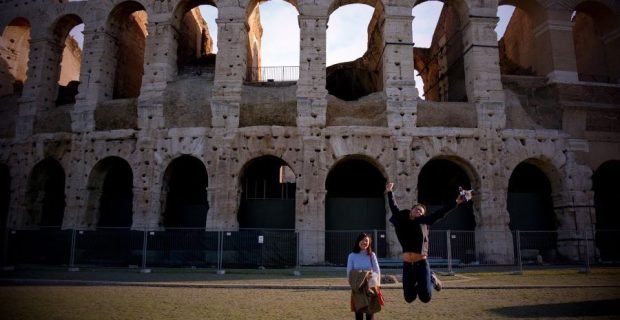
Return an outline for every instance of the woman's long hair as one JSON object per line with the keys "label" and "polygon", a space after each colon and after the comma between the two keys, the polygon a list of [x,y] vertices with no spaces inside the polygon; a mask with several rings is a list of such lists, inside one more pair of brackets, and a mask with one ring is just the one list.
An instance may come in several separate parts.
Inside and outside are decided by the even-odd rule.
{"label": "woman's long hair", "polygon": [[364,238],[368,238],[369,242],[368,246],[366,250],[367,254],[370,256],[372,253],[372,239],[369,234],[364,233],[360,233],[357,238],[353,247],[353,250],[351,250],[355,253],[359,253],[361,250],[359,244]]}

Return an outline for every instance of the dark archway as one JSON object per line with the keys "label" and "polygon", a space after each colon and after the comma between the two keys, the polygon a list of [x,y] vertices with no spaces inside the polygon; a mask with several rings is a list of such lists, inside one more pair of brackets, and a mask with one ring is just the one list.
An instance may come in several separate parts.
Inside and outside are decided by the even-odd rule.
{"label": "dark archway", "polygon": [[290,167],[281,159],[271,156],[264,156],[253,160],[248,164],[241,179],[241,201],[238,216],[240,229],[254,228],[283,229],[295,229],[295,195],[296,189],[295,176]]}
{"label": "dark archway", "polygon": [[[468,190],[472,189],[471,182],[467,174],[461,166],[448,159],[434,159],[423,165],[418,178],[418,202],[427,205],[427,214],[432,214],[437,210],[454,203],[459,191],[459,187]],[[448,250],[447,239],[445,230],[450,230],[452,242],[450,247],[452,258],[468,263],[476,260],[475,249],[475,235],[473,231],[475,227],[475,219],[472,204],[468,203],[458,208],[442,219],[433,224],[430,229],[429,240],[432,244],[429,248],[429,256],[448,258]],[[414,202],[407,205],[414,205]]]}
{"label": "dark archway", "polygon": [[135,98],[139,96],[144,72],[144,57],[147,33],[147,14],[144,7],[140,3],[133,1],[125,1],[114,8],[108,18],[106,30],[113,39],[110,54],[116,57],[113,61],[116,63],[114,67],[114,85],[112,95],[112,99],[120,99]]}
{"label": "dark archway", "polygon": [[61,227],[63,220],[65,204],[65,195],[64,191],[65,185],[65,175],[64,170],[60,164],[54,159],[48,158],[35,165],[29,178],[26,198],[28,202],[28,225],[52,227]]}
{"label": "dark archway", "polygon": [[109,157],[100,161],[93,170],[89,183],[90,196],[92,200],[97,202],[96,208],[99,209],[95,213],[98,218],[97,223],[97,227],[130,227],[132,223],[133,208],[133,175],[130,165],[124,160],[117,157]]}
{"label": "dark archway", "polygon": [[246,165],[240,178],[241,196],[238,217],[240,230],[236,238],[238,246],[239,257],[236,263],[242,266],[295,266],[297,259],[297,238],[295,230],[295,199],[296,191],[295,174],[285,161],[273,156],[263,156],[252,160]]}
{"label": "dark archway", "polygon": [[593,182],[594,200],[596,220],[596,244],[600,252],[600,259],[604,261],[620,261],[620,250],[617,244],[617,235],[620,231],[620,214],[618,214],[618,208],[616,199],[620,193],[620,160],[612,160],[604,163],[596,170],[593,176]]}
{"label": "dark archway", "polygon": [[555,261],[557,257],[557,225],[551,196],[552,190],[550,181],[546,174],[534,164],[522,162],[514,170],[509,180],[507,199],[507,208],[509,212],[510,220],[509,226],[511,231],[519,231],[520,248],[522,253],[526,250],[534,250],[546,261]]}
{"label": "dark archway", "polygon": [[345,264],[347,256],[359,232],[363,231],[372,234],[377,234],[375,239],[378,256],[384,256],[386,248],[385,238],[386,216],[384,194],[386,179],[376,166],[362,158],[351,157],[341,161],[333,167],[326,179],[325,222],[326,237],[325,246],[325,257],[326,263]]}
{"label": "dark archway", "polygon": [[548,178],[539,168],[532,164],[526,163],[521,163],[516,167],[509,180],[508,193],[508,210],[510,214],[510,230],[533,231],[543,231],[556,230],[556,225],[551,196],[551,184]]}
{"label": "dark archway", "polygon": [[10,200],[10,174],[8,166],[4,164],[0,164],[0,251],[0,265],[5,265],[6,263],[5,259],[6,259],[5,253],[7,242],[6,242],[8,235],[8,216]]}
{"label": "dark archway", "polygon": [[[448,205],[453,204],[458,194],[458,187],[468,190],[472,189],[470,180],[465,171],[458,165],[452,161],[445,159],[433,159],[423,166],[418,179],[418,202],[426,205],[429,213]],[[460,209],[457,213],[449,215],[432,225],[431,229],[438,230],[453,230],[470,231],[475,229],[475,221],[471,205],[467,205]]]}
{"label": "dark archway", "polygon": [[203,163],[198,159],[192,156],[187,155],[183,155],[171,162],[164,174],[164,179],[162,197],[165,199],[163,207],[163,223],[166,228],[174,227],[197,228],[206,228],[206,218],[209,207],[207,199],[207,194],[208,178],[206,169]]}

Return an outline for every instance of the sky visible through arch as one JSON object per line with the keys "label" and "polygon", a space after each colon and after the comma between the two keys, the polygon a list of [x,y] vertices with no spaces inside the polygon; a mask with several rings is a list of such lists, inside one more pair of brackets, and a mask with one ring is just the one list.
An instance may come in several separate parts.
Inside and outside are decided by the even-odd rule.
{"label": "sky visible through arch", "polygon": [[[298,12],[291,4],[282,0],[261,1],[260,8],[261,22],[263,29],[261,56],[262,66],[299,66],[299,37]],[[327,66],[341,62],[352,61],[362,56],[367,48],[367,27],[374,9],[368,5],[356,4],[344,6],[334,11],[329,18],[326,40],[327,44],[326,57]],[[429,48],[443,4],[438,1],[429,1],[415,7],[412,13],[414,17],[412,25],[413,41],[417,47]],[[212,6],[204,5],[199,8],[208,25],[209,30],[214,41],[214,47],[217,51],[217,9]],[[499,22],[496,31],[500,40],[515,9],[511,6],[499,6],[498,11]],[[82,32],[83,24],[73,29],[71,33],[81,46],[83,39]],[[421,96],[423,92],[421,78],[416,75],[416,86]]]}

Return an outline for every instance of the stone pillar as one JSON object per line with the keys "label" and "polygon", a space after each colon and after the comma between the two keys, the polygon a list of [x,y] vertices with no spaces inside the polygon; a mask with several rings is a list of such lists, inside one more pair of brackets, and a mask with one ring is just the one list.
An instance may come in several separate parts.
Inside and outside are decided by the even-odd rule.
{"label": "stone pillar", "polygon": [[233,146],[235,142],[234,137],[221,137],[213,141],[213,146],[218,146],[216,151],[205,156],[205,160],[214,164],[208,173],[209,175],[209,185],[207,189],[207,195],[209,206],[209,210],[207,216],[206,227],[210,229],[218,229],[235,230],[239,228],[237,216],[240,203],[240,189],[237,169],[234,159],[237,152]]}
{"label": "stone pillar", "polygon": [[[415,188],[411,188],[410,185],[414,180],[410,178],[415,176],[412,170],[415,167],[410,152],[413,139],[411,136],[396,137],[395,144],[397,148],[395,156],[394,169],[394,173],[392,177],[388,177],[388,182],[395,182],[398,190],[394,192],[394,196],[405,201],[413,201],[415,193]],[[396,236],[394,226],[388,221],[391,216],[391,212],[385,196],[386,222],[386,228],[388,247],[388,255],[394,258],[399,257],[402,252],[402,248]],[[406,202],[401,202],[404,206]]]}
{"label": "stone pillar", "polygon": [[[114,54],[105,49],[111,46],[114,40],[107,32],[100,32],[103,27],[91,24],[86,24],[83,32],[84,38],[84,51],[82,57],[82,65],[80,69],[80,84],[75,106],[71,113],[73,132],[89,132],[95,130],[95,111],[98,103],[107,99],[111,99],[114,82],[114,66],[116,60]],[[113,75],[105,74],[111,72]]]}
{"label": "stone pillar", "polygon": [[213,95],[211,103],[212,115],[212,126],[216,128],[237,128],[239,123],[239,118],[241,95],[247,67],[247,62],[248,26],[246,22],[245,12],[245,8],[232,6],[219,8],[219,19],[217,19],[218,31],[218,46],[219,50],[217,55],[214,79]]}
{"label": "stone pillar", "polygon": [[168,16],[153,16],[149,22],[148,29],[148,35],[146,42],[144,67],[145,73],[142,79],[141,92],[138,104],[138,127],[144,129],[158,129],[165,127],[165,121],[163,113],[163,98],[166,92],[167,83],[174,80],[177,74],[177,32],[171,23],[166,20]]}
{"label": "stone pillar", "polygon": [[571,10],[548,8],[546,12],[545,20],[540,22],[534,29],[535,44],[538,51],[536,69],[537,74],[546,76],[549,82],[572,83],[578,82],[578,76],[573,35],[573,23],[569,18],[571,15]]}
{"label": "stone pillar", "polygon": [[325,202],[326,192],[324,185],[326,176],[324,170],[320,164],[324,164],[326,160],[319,158],[323,155],[314,150],[321,149],[322,139],[306,135],[303,139],[303,159],[304,159],[301,178],[297,180],[297,189],[299,190],[296,195],[296,230],[304,230],[300,235],[300,240],[302,244],[313,243],[312,246],[303,245],[300,260],[300,264],[315,264],[324,262],[325,254]]}
{"label": "stone pillar", "polygon": [[501,74],[499,66],[499,56],[497,35],[494,30],[497,24],[498,18],[495,16],[471,16],[464,18],[463,36],[465,77],[467,93],[469,102],[480,103],[496,103],[504,101],[503,87],[501,81]]}
{"label": "stone pillar", "polygon": [[327,17],[323,16],[307,15],[302,14],[298,16],[300,28],[300,56],[299,79],[297,83],[297,127],[324,127],[326,123],[327,95],[326,82],[326,41]]}
{"label": "stone pillar", "polygon": [[417,106],[418,92],[415,86],[412,34],[412,24],[411,7],[385,6],[385,15],[383,27],[384,47],[382,60],[383,66],[383,73],[384,91],[386,98],[386,107],[388,127],[397,134],[402,130],[413,129],[417,120]]}
{"label": "stone pillar", "polygon": [[587,252],[590,259],[595,255],[595,247],[594,238],[596,218],[593,207],[594,205],[593,201],[594,197],[591,184],[592,171],[589,167],[577,164],[575,151],[579,151],[588,152],[587,148],[584,150],[578,150],[574,148],[580,144],[573,145],[569,143],[566,154],[566,165],[562,168],[564,176],[562,190],[554,190],[553,201],[556,216],[558,220],[558,251],[560,255],[573,261],[585,261]]}
{"label": "stone pillar", "polygon": [[50,39],[43,37],[33,38],[30,42],[30,46],[29,64],[26,83],[24,85],[22,98],[18,99],[19,109],[19,114],[16,120],[16,137],[18,140],[27,138],[34,133],[34,126],[35,120],[38,114],[49,112],[55,105],[56,98],[58,87],[57,81],[59,76],[60,64],[63,48]]}
{"label": "stone pillar", "polygon": [[[476,249],[476,258],[486,263],[513,264],[515,257],[512,232],[509,228],[510,217],[506,206],[508,185],[500,185],[499,182],[507,182],[509,179],[500,179],[493,174],[499,171],[499,165],[490,167],[482,172],[480,172],[481,176],[494,176],[494,179],[485,179],[481,180],[480,190],[474,190],[473,197],[474,214],[476,219],[475,239]],[[494,261],[489,261],[491,256]]]}

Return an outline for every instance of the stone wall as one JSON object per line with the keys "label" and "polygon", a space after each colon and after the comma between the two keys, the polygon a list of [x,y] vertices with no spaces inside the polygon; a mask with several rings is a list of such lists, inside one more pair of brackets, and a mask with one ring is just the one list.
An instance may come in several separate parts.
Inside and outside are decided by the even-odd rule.
{"label": "stone wall", "polygon": [[[372,81],[376,92],[355,101],[343,101],[329,95],[326,90],[325,35],[329,13],[348,2],[297,2],[300,31],[300,77],[296,84],[254,86],[247,83],[247,66],[260,66],[260,27],[256,2],[218,2],[218,55],[213,73],[177,73],[179,20],[174,10],[197,3],[185,0],[131,2],[90,0],[78,2],[0,1],[0,28],[5,29],[17,16],[29,20],[32,39],[29,50],[21,50],[20,61],[29,61],[25,88],[20,97],[10,90],[0,100],[0,112],[13,115],[0,120],[0,160],[11,172],[9,223],[10,228],[31,228],[27,193],[31,171],[45,159],[56,161],[66,174],[63,229],[89,229],[96,225],[97,213],[90,203],[89,179],[102,159],[117,157],[127,162],[133,173],[133,210],[131,229],[160,231],[166,190],[165,174],[171,163],[183,155],[199,160],[208,173],[206,228],[233,230],[239,227],[237,217],[241,191],[240,179],[251,160],[265,156],[281,158],[296,175],[295,229],[312,231],[301,235],[301,264],[322,264],[325,254],[326,179],[338,164],[352,158],[370,163],[385,179],[398,184],[397,201],[406,205],[417,199],[419,176],[426,164],[438,159],[447,160],[464,172],[476,193],[473,204],[477,256],[499,263],[513,263],[513,246],[507,202],[510,176],[521,162],[535,165],[550,179],[553,207],[565,207],[572,201],[585,206],[592,205],[591,175],[602,162],[620,158],[620,138],[616,130],[619,86],[564,82],[573,74],[567,56],[554,51],[555,40],[567,47],[565,29],[556,26],[539,29],[537,43],[545,43],[539,77],[525,75],[501,78],[499,45],[494,37],[496,7],[489,1],[464,0],[450,1],[450,10],[445,11],[430,52],[445,51],[439,59],[428,54],[415,62],[430,65],[423,74],[426,84],[443,83],[443,93],[433,91],[421,102],[415,87],[413,62],[422,51],[411,49],[411,3],[403,1],[369,2],[375,8],[367,63],[381,62]],[[85,25],[85,42],[76,103],[55,108],[54,103],[61,50],[50,50],[53,36],[45,32],[61,16],[69,14],[79,15]],[[584,221],[586,212],[554,212],[561,226],[557,230],[563,238],[577,238],[577,221]],[[131,30],[118,37],[108,31],[108,16],[120,7],[135,14],[118,21],[129,24]],[[386,212],[388,256],[398,256],[400,250]],[[555,10],[569,10],[565,0],[546,8],[550,23],[555,23]],[[504,41],[506,56],[522,61],[508,36]],[[127,46],[118,58],[110,53],[124,36]],[[517,14],[507,35],[516,34],[524,20]],[[574,246],[561,249],[571,259],[577,259]],[[117,86],[124,93],[113,95],[113,87],[124,80],[130,84]]]}

